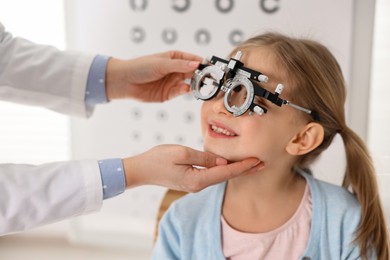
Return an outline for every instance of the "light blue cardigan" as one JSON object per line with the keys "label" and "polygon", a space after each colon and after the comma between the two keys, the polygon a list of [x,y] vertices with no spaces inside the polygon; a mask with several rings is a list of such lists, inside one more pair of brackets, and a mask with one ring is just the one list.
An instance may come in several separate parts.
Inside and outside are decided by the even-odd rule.
{"label": "light blue cardigan", "polygon": [[[225,259],[223,253],[221,245],[221,209],[226,183],[222,183],[208,188],[198,193],[188,195],[172,204],[161,221],[158,238],[153,253],[152,259],[172,260],[176,259],[189,260],[187,259],[211,260]],[[356,198],[344,188],[320,181],[303,172],[301,173],[308,182],[312,197],[312,221],[309,241],[304,254],[300,259],[325,260],[350,259],[359,259],[359,246],[353,243],[354,234],[360,222],[361,210]],[[291,247],[295,245],[285,245]]]}

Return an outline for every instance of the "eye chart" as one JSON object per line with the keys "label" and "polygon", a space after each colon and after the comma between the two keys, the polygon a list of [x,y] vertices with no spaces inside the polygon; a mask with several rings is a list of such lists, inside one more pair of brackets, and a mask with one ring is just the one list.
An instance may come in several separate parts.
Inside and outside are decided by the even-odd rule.
{"label": "eye chart", "polygon": [[[213,56],[226,57],[235,46],[244,40],[256,34],[268,31],[277,31],[293,36],[303,36],[318,40],[328,46],[338,60],[348,81],[351,71],[350,67],[354,11],[353,0],[340,1],[334,0],[322,1],[300,0],[295,1],[267,0],[120,0],[113,1],[105,0],[67,0],[68,48],[126,59],[132,58],[147,54],[175,49],[194,53],[201,56]],[[138,154],[160,144],[180,144],[202,150],[202,142],[199,123],[199,109],[202,101],[196,101],[190,94],[161,104],[141,103],[130,100],[113,102],[109,104],[97,106],[92,117],[87,120],[74,119],[72,123],[74,159],[126,157]],[[151,248],[157,210],[165,189],[151,186],[133,189],[120,196],[104,202],[102,211],[96,214],[80,218],[74,221],[74,239],[82,240],[86,239],[104,243],[108,241],[126,246]],[[336,144],[326,162],[325,172],[334,172],[332,167],[339,168],[344,165],[331,164],[333,156],[344,155],[339,140],[335,140]],[[322,164],[320,169],[325,170]]]}

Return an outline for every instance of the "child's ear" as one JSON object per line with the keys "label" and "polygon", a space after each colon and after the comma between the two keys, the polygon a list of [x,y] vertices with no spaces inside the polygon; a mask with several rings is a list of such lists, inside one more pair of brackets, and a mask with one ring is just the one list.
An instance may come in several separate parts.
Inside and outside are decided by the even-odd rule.
{"label": "child's ear", "polygon": [[311,122],[304,126],[290,141],[287,145],[286,150],[289,154],[294,155],[301,155],[306,154],[318,147],[322,143],[324,136],[324,131],[323,126],[315,122]]}

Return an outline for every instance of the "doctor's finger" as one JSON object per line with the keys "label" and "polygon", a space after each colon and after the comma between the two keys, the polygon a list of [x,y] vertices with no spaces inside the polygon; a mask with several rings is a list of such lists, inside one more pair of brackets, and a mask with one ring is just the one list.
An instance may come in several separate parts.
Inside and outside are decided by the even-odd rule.
{"label": "doctor's finger", "polygon": [[199,61],[187,60],[183,60],[176,59],[172,60],[168,60],[164,61],[164,66],[159,66],[159,68],[162,74],[167,75],[165,74],[176,73],[185,73],[185,76],[192,75],[193,71],[195,71],[198,67],[200,63]]}
{"label": "doctor's finger", "polygon": [[202,61],[202,57],[199,56],[191,53],[181,51],[174,50],[170,51],[161,53],[161,56],[168,57],[171,59],[175,59],[188,60],[197,61],[201,62]]}

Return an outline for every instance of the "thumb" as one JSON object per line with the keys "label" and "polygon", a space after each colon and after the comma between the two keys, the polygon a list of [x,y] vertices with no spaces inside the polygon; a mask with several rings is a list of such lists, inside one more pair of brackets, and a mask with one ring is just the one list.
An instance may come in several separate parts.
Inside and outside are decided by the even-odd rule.
{"label": "thumb", "polygon": [[259,159],[253,158],[250,158],[240,161],[224,165],[223,164],[219,164],[218,166],[207,169],[202,170],[204,174],[205,172],[209,175],[215,175],[216,178],[222,180],[220,181],[225,180],[236,177],[240,175],[248,173],[248,171],[256,169],[260,169],[263,165]]}
{"label": "thumb", "polygon": [[259,169],[263,167],[263,163],[259,160],[255,158],[249,158],[244,160],[225,165],[219,165],[211,168],[205,169],[200,170],[202,179],[200,182],[203,186],[202,188],[219,183],[238,176],[247,174]]}
{"label": "thumb", "polygon": [[187,147],[185,147],[186,151],[186,158],[178,163],[184,165],[193,165],[208,168],[223,164],[228,164],[223,162],[226,161],[226,160],[211,153],[205,152],[204,152]]}

